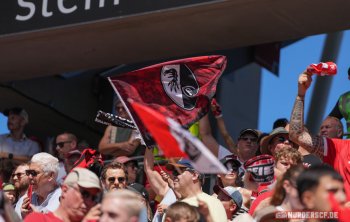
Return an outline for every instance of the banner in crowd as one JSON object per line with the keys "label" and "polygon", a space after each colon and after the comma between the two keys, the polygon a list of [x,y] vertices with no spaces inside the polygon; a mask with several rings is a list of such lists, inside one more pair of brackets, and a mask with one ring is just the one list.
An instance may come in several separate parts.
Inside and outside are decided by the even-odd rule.
{"label": "banner in crowd", "polygon": [[137,116],[134,109],[127,100],[129,98],[136,102],[148,107],[172,119],[180,124],[186,129],[190,127],[207,113],[209,109],[210,100],[214,95],[216,91],[216,85],[226,66],[227,61],[225,56],[203,56],[167,62],[155,65],[121,75],[108,78],[118,96],[141,134],[147,147],[152,147],[156,144],[150,135],[148,130]]}
{"label": "banner in crowd", "polygon": [[131,105],[144,125],[149,131],[156,142],[162,150],[166,158],[167,157],[184,157],[188,159],[193,167],[199,172],[211,174],[222,173],[226,174],[228,170],[220,162],[197,137],[193,136],[189,131],[184,129],[181,125],[170,118],[163,115],[148,107],[132,102]]}

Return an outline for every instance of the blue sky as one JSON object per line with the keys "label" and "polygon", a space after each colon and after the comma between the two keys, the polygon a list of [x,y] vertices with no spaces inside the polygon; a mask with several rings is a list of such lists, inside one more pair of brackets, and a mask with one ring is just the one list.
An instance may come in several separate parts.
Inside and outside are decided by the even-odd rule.
{"label": "blue sky", "polygon": [[[297,85],[298,77],[306,68],[310,64],[320,62],[324,44],[326,39],[326,34],[321,35],[310,36],[286,47],[281,50],[279,77],[275,76],[265,69],[262,70],[261,93],[258,128],[260,131],[269,133],[272,129],[274,121],[279,118],[286,118],[289,120],[296,96],[297,92]],[[349,59],[350,39],[350,31],[344,31],[344,33],[341,46],[336,64],[338,67],[338,74],[334,76],[331,87],[324,116],[325,117],[331,112],[340,95],[350,90],[350,81],[347,79],[348,75],[347,71],[350,65]],[[305,122],[306,120],[313,90],[313,86],[312,84],[307,93],[305,100]],[[345,124],[344,119],[342,120],[343,124]],[[315,78],[313,82],[315,84]]]}
{"label": "blue sky", "polygon": [[[281,50],[279,78],[263,68],[262,75],[260,105],[258,129],[263,132],[270,132],[274,121],[279,118],[286,118],[289,120],[294,103],[297,91],[297,83],[298,77],[306,68],[310,64],[320,62],[323,47],[326,37],[325,33],[322,35],[310,36],[286,47]],[[347,71],[350,65],[349,59],[350,57],[350,30],[344,32],[344,34],[337,62],[338,70],[338,74],[333,79],[331,88],[324,116],[328,115],[333,108],[340,95],[350,90],[350,82],[347,78]],[[8,118],[0,114],[0,134],[8,132],[6,122]],[[306,116],[307,114],[313,88],[313,84],[308,91],[306,96],[305,109]],[[345,124],[344,119],[342,124]],[[306,121],[307,116],[304,117]]]}

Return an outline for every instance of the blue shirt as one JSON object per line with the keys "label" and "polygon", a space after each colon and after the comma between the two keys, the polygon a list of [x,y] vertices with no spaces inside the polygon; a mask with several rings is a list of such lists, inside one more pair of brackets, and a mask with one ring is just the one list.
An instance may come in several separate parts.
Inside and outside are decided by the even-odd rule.
{"label": "blue shirt", "polygon": [[[49,194],[44,202],[39,206],[37,200],[38,200],[38,196],[34,191],[32,194],[31,204],[33,204],[38,211],[42,213],[44,213],[53,212],[57,210],[60,204],[60,199],[62,192],[61,188],[59,187],[53,191]],[[22,220],[21,212],[21,208],[23,201],[24,198],[27,197],[27,194],[26,194],[20,198],[17,203],[15,209],[15,211]]]}

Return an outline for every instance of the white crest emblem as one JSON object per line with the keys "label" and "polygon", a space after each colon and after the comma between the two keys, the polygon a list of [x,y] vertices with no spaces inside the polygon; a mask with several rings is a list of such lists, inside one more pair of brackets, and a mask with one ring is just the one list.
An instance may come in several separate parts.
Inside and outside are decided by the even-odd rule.
{"label": "white crest emblem", "polygon": [[187,110],[191,110],[195,107],[197,100],[196,96],[199,91],[199,85],[197,81],[196,77],[188,66],[180,64],[182,65],[171,65],[163,66],[161,72],[160,77],[164,91],[175,104],[181,108]]}

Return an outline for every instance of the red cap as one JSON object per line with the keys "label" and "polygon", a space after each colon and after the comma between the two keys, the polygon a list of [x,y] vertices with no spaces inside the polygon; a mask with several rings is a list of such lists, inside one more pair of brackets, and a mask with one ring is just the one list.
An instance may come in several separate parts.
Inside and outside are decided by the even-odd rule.
{"label": "red cap", "polygon": [[68,152],[65,158],[65,161],[69,156],[73,155],[77,155],[81,156],[82,153],[78,150],[73,150],[69,152]]}
{"label": "red cap", "polygon": [[138,166],[138,165],[137,161],[129,158],[130,157],[124,156],[120,156],[118,157],[113,161],[115,162],[119,162],[123,164],[125,164],[127,162],[131,161],[135,162],[136,166]]}

